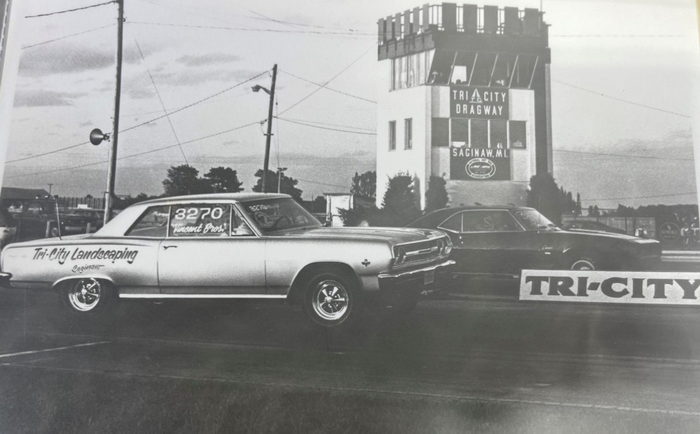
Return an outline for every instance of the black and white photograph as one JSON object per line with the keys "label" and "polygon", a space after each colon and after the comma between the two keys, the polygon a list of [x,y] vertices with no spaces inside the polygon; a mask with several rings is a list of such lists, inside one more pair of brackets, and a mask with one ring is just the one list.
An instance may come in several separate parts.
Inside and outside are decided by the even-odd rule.
{"label": "black and white photograph", "polygon": [[411,0],[267,0],[0,0],[0,433],[562,433],[696,433],[700,424],[700,62],[700,3],[692,0],[494,0],[478,3],[422,3]]}

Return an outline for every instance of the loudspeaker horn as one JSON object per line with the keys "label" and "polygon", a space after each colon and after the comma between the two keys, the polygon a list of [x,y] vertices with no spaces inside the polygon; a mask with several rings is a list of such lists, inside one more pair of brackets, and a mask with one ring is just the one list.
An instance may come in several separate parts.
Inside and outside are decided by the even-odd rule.
{"label": "loudspeaker horn", "polygon": [[100,144],[101,142],[105,140],[109,140],[109,134],[106,134],[102,132],[99,128],[95,128],[90,132],[89,139],[92,144],[96,146]]}

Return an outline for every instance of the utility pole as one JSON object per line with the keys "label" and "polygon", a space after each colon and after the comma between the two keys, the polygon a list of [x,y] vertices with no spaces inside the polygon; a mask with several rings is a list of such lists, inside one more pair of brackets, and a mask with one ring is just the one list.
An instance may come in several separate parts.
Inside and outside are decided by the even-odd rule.
{"label": "utility pole", "polygon": [[105,204],[104,223],[106,224],[111,218],[113,207],[113,202],[115,195],[115,188],[116,168],[118,144],[121,88],[122,70],[123,34],[124,12],[124,0],[116,0],[118,7],[118,22],[117,31],[118,37],[117,42],[116,65],[116,78],[112,137],[109,157],[108,180],[108,186],[105,198]]}
{"label": "utility pole", "polygon": [[269,105],[267,127],[266,142],[262,183],[262,189],[263,193],[267,192],[266,183],[267,175],[269,164],[269,158],[271,142],[274,101],[275,90],[277,70],[277,64],[274,64],[272,71],[271,89],[269,93]]}

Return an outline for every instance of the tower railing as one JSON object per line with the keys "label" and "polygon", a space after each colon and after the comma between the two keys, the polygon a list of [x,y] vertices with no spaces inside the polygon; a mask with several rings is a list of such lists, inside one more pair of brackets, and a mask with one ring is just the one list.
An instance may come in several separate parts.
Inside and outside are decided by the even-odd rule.
{"label": "tower railing", "polygon": [[500,8],[496,6],[479,6],[471,4],[457,5],[453,3],[443,3],[424,6],[393,15],[379,20],[379,45],[392,41],[396,41],[422,34],[432,32],[456,32],[474,34],[540,36],[546,32],[546,26],[542,19],[542,13],[537,9],[520,9],[513,7]]}

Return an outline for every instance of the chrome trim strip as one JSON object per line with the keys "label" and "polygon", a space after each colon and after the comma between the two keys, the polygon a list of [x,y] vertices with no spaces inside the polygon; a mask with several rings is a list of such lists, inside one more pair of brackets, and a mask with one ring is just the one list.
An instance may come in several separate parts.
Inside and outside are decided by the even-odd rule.
{"label": "chrome trim strip", "polygon": [[428,271],[432,271],[441,268],[454,265],[456,261],[452,260],[448,260],[443,262],[429,266],[396,273],[392,273],[384,272],[379,274],[378,277],[380,279],[388,279],[399,278]]}
{"label": "chrome trim strip", "polygon": [[285,295],[267,294],[119,294],[119,298],[130,299],[284,299],[288,297]]}
{"label": "chrome trim strip", "polygon": [[[445,235],[443,234],[438,234],[438,235],[424,239],[420,240],[404,242],[405,243],[399,243],[392,245],[395,247],[399,247],[410,246],[414,244],[416,244],[430,242],[436,241],[445,237]],[[437,229],[431,229],[430,230],[434,231]]]}

